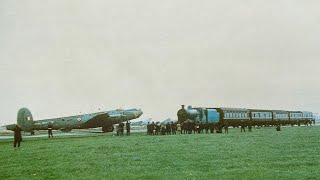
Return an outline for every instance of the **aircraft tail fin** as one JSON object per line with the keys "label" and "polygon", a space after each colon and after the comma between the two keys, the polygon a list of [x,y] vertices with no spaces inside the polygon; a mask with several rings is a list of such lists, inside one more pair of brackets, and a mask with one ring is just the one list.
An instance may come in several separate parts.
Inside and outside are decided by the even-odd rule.
{"label": "aircraft tail fin", "polygon": [[24,131],[31,131],[33,129],[34,123],[32,115],[29,109],[25,108],[21,108],[18,112],[17,119],[17,125]]}

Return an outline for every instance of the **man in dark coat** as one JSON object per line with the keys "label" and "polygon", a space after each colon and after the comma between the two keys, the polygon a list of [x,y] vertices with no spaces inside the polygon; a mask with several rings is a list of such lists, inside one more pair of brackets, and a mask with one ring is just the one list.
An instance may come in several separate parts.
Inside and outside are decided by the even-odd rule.
{"label": "man in dark coat", "polygon": [[119,123],[120,136],[121,135],[122,136],[124,132],[124,123],[123,122]]}
{"label": "man in dark coat", "polygon": [[150,129],[151,127],[150,132],[151,130],[151,135],[155,135],[156,133],[156,123],[155,125],[154,120],[151,124]]}
{"label": "man in dark coat", "polygon": [[248,131],[251,132],[252,132],[252,121],[250,119],[248,122]]}
{"label": "man in dark coat", "polygon": [[241,121],[241,132],[244,131],[245,133],[245,123],[242,119]]}
{"label": "man in dark coat", "polygon": [[14,149],[18,143],[18,147],[20,147],[20,142],[22,141],[22,137],[21,132],[22,130],[17,124],[13,130],[14,132]]}
{"label": "man in dark coat", "polygon": [[224,122],[224,127],[225,133],[228,133],[229,124],[226,119]]}
{"label": "man in dark coat", "polygon": [[172,134],[176,134],[177,127],[176,123],[171,122],[171,128]]}
{"label": "man in dark coat", "polygon": [[160,128],[160,123],[158,121],[156,124],[156,135],[159,135],[160,134],[161,126]]}
{"label": "man in dark coat", "polygon": [[214,133],[215,126],[216,125],[212,122],[209,123],[210,133]]}
{"label": "man in dark coat", "polygon": [[130,135],[130,122],[128,120],[126,123],[126,127],[127,135]]}
{"label": "man in dark coat", "polygon": [[204,125],[205,132],[206,134],[209,133],[209,123],[207,122],[205,122]]}
{"label": "man in dark coat", "polygon": [[53,137],[52,131],[53,127],[51,123],[49,123],[48,126],[48,135],[49,139],[50,137],[54,138]]}
{"label": "man in dark coat", "polygon": [[169,122],[167,122],[166,127],[167,135],[171,135],[171,124],[170,126]]}

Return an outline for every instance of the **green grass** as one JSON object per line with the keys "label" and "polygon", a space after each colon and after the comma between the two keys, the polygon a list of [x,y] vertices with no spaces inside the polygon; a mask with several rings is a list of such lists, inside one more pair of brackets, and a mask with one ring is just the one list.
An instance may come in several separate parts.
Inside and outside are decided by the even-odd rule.
{"label": "green grass", "polygon": [[240,133],[240,129],[230,129],[228,134],[203,134],[156,136],[147,136],[143,134],[133,134],[129,136],[118,137],[111,134],[97,134],[85,136],[45,138],[25,139],[22,143],[20,149],[15,150],[12,146],[12,140],[0,140],[0,179],[320,179],[320,125],[311,127],[284,127],[279,133],[273,128],[254,129],[251,133]]}

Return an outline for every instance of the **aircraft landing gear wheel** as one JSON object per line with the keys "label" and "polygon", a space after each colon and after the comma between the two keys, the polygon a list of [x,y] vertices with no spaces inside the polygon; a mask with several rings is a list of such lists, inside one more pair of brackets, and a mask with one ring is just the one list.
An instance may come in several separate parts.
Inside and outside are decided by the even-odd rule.
{"label": "aircraft landing gear wheel", "polygon": [[107,132],[113,132],[114,128],[113,126],[104,126],[103,125],[102,130],[104,133]]}

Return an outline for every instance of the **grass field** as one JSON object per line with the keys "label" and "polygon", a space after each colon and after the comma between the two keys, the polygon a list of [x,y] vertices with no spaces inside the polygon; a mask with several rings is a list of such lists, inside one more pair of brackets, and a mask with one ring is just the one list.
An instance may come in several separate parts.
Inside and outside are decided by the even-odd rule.
{"label": "grass field", "polygon": [[57,137],[53,139],[42,138],[24,139],[20,148],[15,150],[12,146],[12,140],[0,140],[0,179],[320,179],[320,126],[305,127],[284,127],[279,132],[272,128],[253,129],[253,132],[240,133],[240,129],[230,129],[228,134],[202,134],[155,136],[147,136],[141,133],[120,137],[109,134],[95,134],[86,136],[64,137]]}

